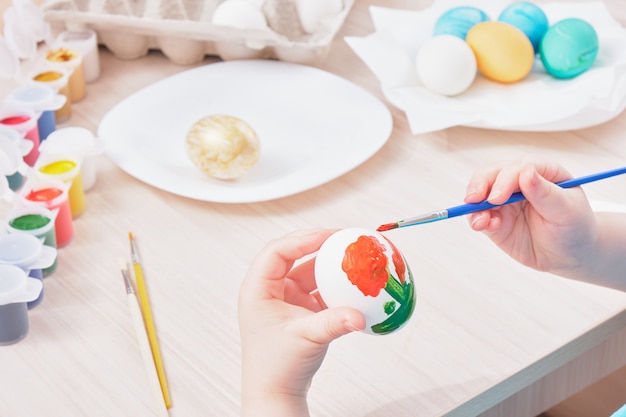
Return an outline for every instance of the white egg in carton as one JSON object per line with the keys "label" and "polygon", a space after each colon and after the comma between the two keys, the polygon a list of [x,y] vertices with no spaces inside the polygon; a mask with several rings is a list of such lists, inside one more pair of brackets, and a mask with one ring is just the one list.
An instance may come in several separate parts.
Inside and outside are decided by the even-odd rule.
{"label": "white egg in carton", "polygon": [[[97,33],[99,43],[105,46],[121,59],[135,59],[145,55],[152,49],[158,49],[173,62],[184,66],[201,61],[207,55],[215,55],[225,60],[268,58],[306,64],[316,64],[323,60],[334,37],[341,27],[355,0],[98,0],[44,0],[41,5],[45,18],[51,25],[53,31],[91,29]],[[299,6],[300,25],[293,31],[293,16],[285,13]],[[258,24],[259,18],[249,11],[250,7],[257,10],[267,25]],[[230,6],[231,11],[218,11],[223,6]],[[281,19],[286,23],[283,31],[279,26]],[[216,12],[221,13],[219,25]]]}

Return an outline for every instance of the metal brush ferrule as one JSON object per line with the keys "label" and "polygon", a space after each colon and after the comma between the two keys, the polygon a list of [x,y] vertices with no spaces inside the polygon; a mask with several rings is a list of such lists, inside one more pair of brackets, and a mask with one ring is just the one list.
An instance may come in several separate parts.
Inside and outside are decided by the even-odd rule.
{"label": "metal brush ferrule", "polygon": [[441,210],[435,211],[400,221],[398,223],[398,227],[402,227],[432,222],[445,219],[448,217],[448,211],[446,208]]}

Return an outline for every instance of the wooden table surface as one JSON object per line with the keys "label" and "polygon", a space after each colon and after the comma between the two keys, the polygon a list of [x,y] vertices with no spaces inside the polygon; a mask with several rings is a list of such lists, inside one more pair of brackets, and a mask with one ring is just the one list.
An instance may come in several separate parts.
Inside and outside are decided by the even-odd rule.
{"label": "wooden table surface", "polygon": [[[145,184],[124,172],[103,154],[97,161],[97,185],[86,195],[86,212],[74,222],[75,238],[58,252],[58,270],[45,280],[45,301],[30,311],[30,334],[20,343],[0,348],[0,415],[13,417],[105,415],[128,417],[153,415],[155,408],[128,312],[118,260],[129,256],[128,231],[133,231],[139,245],[173,403],[170,416],[236,416],[239,412],[240,377],[239,338],[236,318],[238,287],[251,259],[267,241],[295,229],[315,227],[370,227],[461,202],[470,173],[486,163],[533,153],[558,160],[577,176],[626,164],[626,113],[602,125],[574,131],[525,133],[457,127],[417,136],[411,134],[404,114],[386,101],[374,76],[342,39],[346,36],[364,36],[372,31],[368,5],[419,9],[430,2],[403,0],[358,0],[321,67],[360,85],[387,103],[395,124],[387,144],[367,161],[342,177],[310,190],[278,200],[246,204],[220,204],[179,197]],[[530,270],[509,259],[482,234],[471,231],[465,219],[459,218],[389,233],[414,270],[418,300],[415,315],[403,330],[382,338],[355,333],[333,343],[309,393],[312,411],[315,416],[534,416],[626,363],[626,294]],[[101,48],[102,76],[88,87],[87,98],[73,105],[73,117],[59,127],[80,126],[96,131],[104,115],[121,100],[148,84],[190,68],[173,64],[158,51],[136,60],[123,61]],[[626,204],[626,177],[584,186],[590,199]],[[618,20],[626,21],[620,0],[606,2]],[[14,85],[6,80],[0,86],[3,97]],[[208,57],[200,65],[209,65],[217,59]],[[0,214],[10,209],[4,202]]]}

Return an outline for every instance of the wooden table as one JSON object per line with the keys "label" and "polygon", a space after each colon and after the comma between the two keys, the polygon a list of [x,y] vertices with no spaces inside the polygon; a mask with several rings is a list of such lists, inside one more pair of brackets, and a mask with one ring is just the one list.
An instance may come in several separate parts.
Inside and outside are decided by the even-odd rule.
{"label": "wooden table", "polygon": [[[171,416],[234,416],[239,414],[240,360],[236,315],[238,286],[253,256],[268,240],[298,228],[371,226],[461,202],[470,173],[487,162],[532,153],[559,160],[576,176],[623,165],[626,160],[626,113],[600,126],[575,131],[531,133],[459,128],[413,136],[401,111],[389,105],[395,126],[387,144],[369,160],[342,177],[314,189],[274,201],[249,204],[219,204],[178,197],[145,184],[124,172],[105,156],[98,158],[98,184],[86,195],[87,211],[75,221],[75,236],[70,245],[60,249],[58,270],[45,280],[45,301],[30,312],[30,334],[21,343],[0,348],[0,415],[14,417],[104,415],[131,417],[152,415],[155,408],[128,313],[118,260],[129,256],[128,231],[132,231],[139,243],[173,403]],[[403,330],[383,338],[354,333],[333,344],[310,390],[311,409],[315,416],[534,416],[626,363],[626,294],[533,271],[509,259],[483,235],[471,231],[464,218],[389,233],[409,261],[415,276],[418,301],[415,316]],[[74,105],[72,118],[61,126],[84,126],[96,132],[100,120],[116,103],[141,88],[186,68],[171,63],[158,51],[133,61],[123,61],[101,50],[102,77],[88,87],[88,98]],[[321,68],[348,78],[385,101],[375,77],[343,41],[344,36],[364,36],[372,31],[367,5],[420,8],[429,2],[358,0]],[[626,178],[616,178],[584,187],[590,198],[626,204]],[[607,2],[622,23],[625,16],[619,1]],[[0,92],[6,93],[13,85],[3,81]],[[200,66],[216,61],[208,57]]]}

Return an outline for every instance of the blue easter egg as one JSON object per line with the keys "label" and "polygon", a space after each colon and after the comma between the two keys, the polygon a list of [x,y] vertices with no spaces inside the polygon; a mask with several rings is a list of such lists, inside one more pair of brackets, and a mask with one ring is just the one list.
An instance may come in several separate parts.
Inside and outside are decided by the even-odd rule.
{"label": "blue easter egg", "polygon": [[521,1],[513,3],[504,9],[499,16],[498,20],[512,25],[521,30],[530,40],[536,54],[538,51],[541,40],[549,28],[548,18],[540,7],[530,2]]}
{"label": "blue easter egg", "polygon": [[592,25],[582,19],[574,18],[569,18],[560,21],[551,26],[542,39],[540,46],[540,57],[547,72],[557,78],[567,79],[572,78],[588,70],[594,63],[598,53],[599,45],[597,34]]}
{"label": "blue easter egg", "polygon": [[450,9],[440,16],[435,25],[433,35],[444,35],[444,34],[456,36],[464,40],[469,30],[475,25],[484,21],[490,21],[489,17],[485,12],[478,8],[470,6],[461,6]]}

